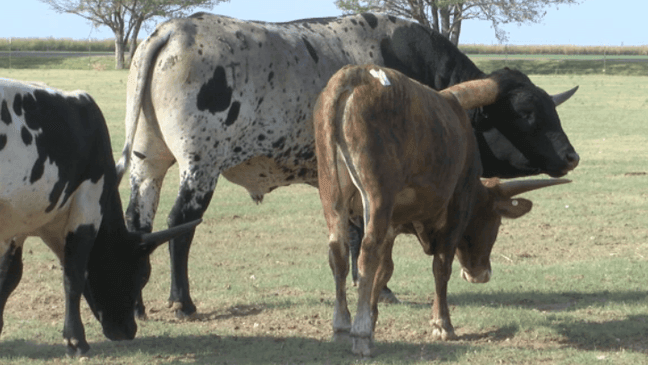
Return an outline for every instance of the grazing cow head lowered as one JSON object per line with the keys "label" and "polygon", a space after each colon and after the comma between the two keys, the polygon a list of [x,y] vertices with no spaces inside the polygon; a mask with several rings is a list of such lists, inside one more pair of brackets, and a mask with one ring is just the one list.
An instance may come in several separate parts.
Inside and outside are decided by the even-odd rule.
{"label": "grazing cow head lowered", "polygon": [[104,333],[111,340],[133,339],[137,329],[134,317],[135,301],[148,276],[141,271],[141,264],[156,247],[173,237],[193,229],[198,221],[166,231],[149,234],[128,232],[125,225],[108,131],[103,115],[94,100],[84,92],[63,92],[38,84],[0,79],[0,222],[0,333],[2,329],[2,317],[7,298],[20,282],[23,270],[22,255],[24,240],[29,236],[39,236],[58,257],[63,267],[66,307],[63,333],[69,355],[82,355],[89,349],[79,311],[80,297],[84,295],[94,314],[102,324]]}
{"label": "grazing cow head lowered", "polygon": [[[318,164],[320,195],[329,232],[329,262],[335,278],[336,298],[333,319],[334,338],[343,339],[350,335],[353,341],[353,352],[365,356],[371,354],[373,333],[378,313],[377,306],[379,294],[393,272],[392,249],[396,234],[403,232],[416,233],[425,252],[433,257],[433,270],[436,288],[433,311],[433,337],[447,339],[454,336],[446,296],[453,258],[456,253],[463,268],[462,276],[470,282],[486,282],[491,278],[490,253],[497,236],[502,217],[518,218],[531,210],[532,202],[513,196],[539,188],[564,183],[570,180],[536,180],[516,181],[486,186],[481,182],[482,168],[476,140],[465,109],[487,105],[496,99],[501,89],[501,78],[495,77],[456,85],[438,93],[394,70],[372,65],[344,67],[332,77],[320,95],[315,108],[314,123]],[[356,209],[362,212],[365,229],[359,260],[360,276],[357,313],[353,326],[347,305],[345,288],[348,271],[348,234],[349,217]]]}

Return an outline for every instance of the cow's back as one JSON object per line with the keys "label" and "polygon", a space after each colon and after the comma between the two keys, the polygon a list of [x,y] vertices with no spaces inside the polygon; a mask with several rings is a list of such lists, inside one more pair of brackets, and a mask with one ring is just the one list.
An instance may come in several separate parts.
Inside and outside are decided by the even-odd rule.
{"label": "cow's back", "polygon": [[107,164],[114,166],[108,133],[102,114],[90,96],[82,92],[63,92],[39,85],[29,84],[3,79],[0,83],[2,121],[0,125],[0,209],[0,242],[19,234],[30,233],[55,219],[59,214],[66,215],[74,194],[81,185],[96,186],[100,195],[103,185]]}
{"label": "cow's back", "polygon": [[[466,189],[472,190],[481,172],[476,143],[469,120],[458,101],[454,97],[438,93],[394,70],[370,65],[360,66],[347,66],[333,76],[318,99],[314,121],[318,142],[323,147],[326,139],[334,139],[337,147],[359,164],[352,169],[358,169],[380,181],[380,189],[387,189],[397,197],[392,219],[396,225],[418,219],[437,219],[439,228],[445,225],[445,210],[458,192],[465,194]],[[420,204],[422,200],[428,203],[422,211]],[[329,155],[329,163],[334,163],[337,159]]]}
{"label": "cow's back", "polygon": [[[370,15],[324,19],[312,19],[287,23],[248,22],[222,16],[200,13],[188,18],[171,20],[159,26],[147,42],[151,43],[158,37],[169,36],[169,40],[156,58],[150,85],[150,97],[146,98],[144,110],[155,116],[165,142],[177,161],[208,161],[222,171],[224,176],[261,196],[277,186],[300,182],[315,184],[317,178],[312,123],[312,110],[317,96],[332,74],[347,64],[384,64],[380,43],[406,22],[392,17]],[[133,150],[142,152],[152,148],[144,133],[138,133]],[[129,82],[129,99],[135,90],[134,76]],[[147,48],[144,42],[137,52]],[[135,70],[143,65],[134,62]]]}

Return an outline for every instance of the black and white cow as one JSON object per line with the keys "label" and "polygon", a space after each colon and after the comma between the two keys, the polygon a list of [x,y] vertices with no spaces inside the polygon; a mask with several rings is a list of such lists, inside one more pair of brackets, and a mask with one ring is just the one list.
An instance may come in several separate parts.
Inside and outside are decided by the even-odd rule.
{"label": "black and white cow", "polygon": [[63,92],[39,85],[0,78],[0,333],[3,325],[2,316],[7,299],[22,277],[22,247],[27,236],[39,236],[58,257],[63,267],[66,307],[63,333],[69,355],[82,355],[89,349],[80,315],[80,298],[83,294],[97,319],[101,322],[104,334],[111,340],[133,339],[137,329],[134,317],[135,299],[148,278],[148,272],[142,272],[142,260],[148,263],[148,256],[157,246],[178,234],[194,228],[198,222],[193,222],[176,230],[147,234],[128,232],[124,220],[108,130],[102,113],[92,98],[84,92]]}
{"label": "black and white cow", "polygon": [[[168,219],[169,226],[174,226],[202,216],[209,204],[218,179],[222,175],[229,180],[246,188],[255,202],[261,202],[264,195],[277,187],[297,183],[318,184],[312,121],[314,102],[330,77],[344,65],[369,63],[390,67],[437,90],[465,81],[488,77],[456,48],[441,36],[413,22],[389,16],[368,13],[338,18],[312,19],[283,23],[248,22],[222,16],[199,13],[184,19],[174,19],[161,24],[139,48],[134,57],[128,81],[125,154],[132,159],[122,157],[118,166],[119,176],[132,165],[130,176],[132,192],[126,216],[130,229],[151,230],[159,199],[160,188],[168,168],[177,160],[181,181],[177,198]],[[486,176],[513,177],[546,173],[552,176],[562,176],[577,166],[579,158],[562,129],[555,106],[573,94],[574,90],[553,98],[518,71],[505,69],[497,71],[507,79],[495,103],[469,112],[481,151]],[[179,316],[193,314],[196,309],[189,294],[187,263],[192,233],[170,241],[172,276],[170,301]]]}

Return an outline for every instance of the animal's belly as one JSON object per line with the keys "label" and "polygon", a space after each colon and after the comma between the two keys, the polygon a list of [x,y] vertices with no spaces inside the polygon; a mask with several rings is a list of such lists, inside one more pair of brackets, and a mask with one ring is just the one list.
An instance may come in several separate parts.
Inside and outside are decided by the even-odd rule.
{"label": "animal's belly", "polygon": [[[43,174],[37,181],[30,182],[29,178],[22,179],[21,176],[30,176],[25,173],[18,172],[19,166],[11,166],[16,174],[11,174],[7,169],[7,175],[0,176],[0,240],[10,239],[17,235],[29,233],[42,226],[56,215],[60,202],[60,198],[54,202],[50,200],[53,187],[58,178],[58,169],[52,165],[46,164]],[[12,177],[19,177],[19,179],[12,179]]]}
{"label": "animal's belly", "polygon": [[50,214],[45,213],[45,210],[49,204],[49,201],[42,201],[42,199],[26,198],[22,197],[8,202],[6,199],[0,200],[0,241],[4,241],[9,240],[18,235],[27,234],[42,225],[50,219]]}
{"label": "animal's belly", "polygon": [[263,196],[278,187],[285,186],[297,183],[304,183],[317,186],[317,173],[315,163],[306,163],[302,165],[292,165],[279,164],[275,159],[262,156],[256,156],[238,165],[223,172],[223,176],[230,181],[247,189],[251,197],[257,204],[263,200]]}

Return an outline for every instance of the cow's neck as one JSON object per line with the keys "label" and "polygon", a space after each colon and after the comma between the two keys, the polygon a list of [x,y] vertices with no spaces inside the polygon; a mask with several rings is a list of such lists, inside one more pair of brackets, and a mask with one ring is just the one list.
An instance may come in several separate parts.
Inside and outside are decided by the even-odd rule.
{"label": "cow's neck", "polygon": [[425,80],[419,80],[436,90],[441,90],[453,85],[473,80],[485,78],[487,75],[483,72],[462,52],[446,38],[437,32],[429,31],[429,42],[419,42],[416,47],[420,48],[416,53],[428,59],[422,60],[427,66],[425,71],[426,75],[421,75]]}

